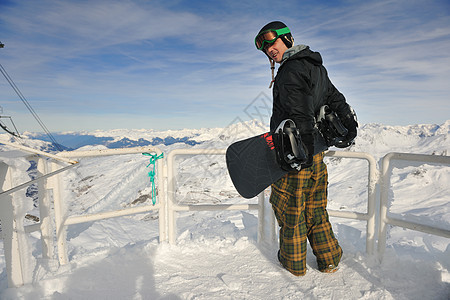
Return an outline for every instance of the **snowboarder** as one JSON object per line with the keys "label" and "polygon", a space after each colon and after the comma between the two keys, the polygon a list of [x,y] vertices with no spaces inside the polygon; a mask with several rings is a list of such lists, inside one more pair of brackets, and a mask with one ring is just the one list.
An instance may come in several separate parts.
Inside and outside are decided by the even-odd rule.
{"label": "snowboarder", "polygon": [[[316,127],[316,118],[321,107],[326,105],[335,112],[349,133],[340,141],[339,148],[351,145],[356,135],[358,125],[355,113],[347,103],[345,98],[334,86],[329,79],[320,54],[311,50],[307,45],[294,45],[294,40],[288,27],[283,22],[275,21],[264,26],[258,33],[255,39],[256,48],[264,52],[269,59],[272,71],[273,105],[270,127],[272,133],[284,119],[290,119],[294,121],[308,154],[306,162],[302,162],[301,171],[293,170],[271,185],[272,192],[269,200],[275,213],[280,229],[280,248],[278,252],[278,258],[283,267],[296,276],[303,276],[306,272],[306,252],[308,239],[316,257],[319,271],[331,274],[336,271],[343,252],[333,232],[326,209],[328,177],[326,166],[323,159],[327,143]],[[275,63],[280,64],[275,79],[274,74]]]}

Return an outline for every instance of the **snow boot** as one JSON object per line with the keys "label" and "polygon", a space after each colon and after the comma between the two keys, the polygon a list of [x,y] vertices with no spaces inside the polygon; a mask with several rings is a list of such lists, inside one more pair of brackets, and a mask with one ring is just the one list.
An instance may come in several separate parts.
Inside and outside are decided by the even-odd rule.
{"label": "snow boot", "polygon": [[334,265],[335,264],[331,264],[329,265],[324,269],[319,271],[321,272],[324,273],[334,273],[339,270],[339,267]]}

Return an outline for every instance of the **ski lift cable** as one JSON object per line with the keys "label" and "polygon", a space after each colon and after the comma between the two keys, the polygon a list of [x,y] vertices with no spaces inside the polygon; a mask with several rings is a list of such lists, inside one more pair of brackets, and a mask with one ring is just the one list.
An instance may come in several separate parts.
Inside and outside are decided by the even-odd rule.
{"label": "ski lift cable", "polygon": [[[48,135],[50,139],[55,145],[59,151],[63,151],[62,150],[59,143],[57,143],[55,139],[49,131],[45,125],[31,106],[16,85],[4,68],[0,63],[0,71],[22,101],[29,110],[36,120],[44,130],[47,135]],[[0,121],[0,126],[6,131],[11,134],[14,139],[20,144],[24,144],[24,142],[18,139],[19,135],[14,134],[8,129],[4,123]],[[98,201],[100,198],[94,191],[90,191]],[[80,174],[79,170],[75,169],[77,176],[81,178],[81,174]],[[17,133],[18,133],[17,129],[15,125],[12,121],[12,118],[10,118],[11,121]],[[0,41],[0,48],[4,48],[4,43],[3,45]]]}
{"label": "ski lift cable", "polygon": [[42,121],[38,115],[31,106],[27,100],[16,85],[12,79],[1,64],[0,65],[0,71],[5,78],[27,108],[47,135],[50,139],[55,145],[59,151],[63,151],[59,144]]}
{"label": "ski lift cable", "polygon": [[45,126],[29,103],[18,88],[12,79],[1,64],[0,65],[0,71],[6,79],[10,85],[25,105],[41,126],[46,132],[46,130]]}

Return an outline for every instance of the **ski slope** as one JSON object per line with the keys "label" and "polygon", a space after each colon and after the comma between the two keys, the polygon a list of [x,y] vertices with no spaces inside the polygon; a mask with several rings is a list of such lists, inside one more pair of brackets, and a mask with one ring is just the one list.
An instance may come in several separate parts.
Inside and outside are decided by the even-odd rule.
{"label": "ski slope", "polygon": [[[158,243],[158,215],[154,212],[68,226],[68,244],[69,264],[60,267],[56,260],[44,261],[41,257],[40,235],[36,232],[30,235],[29,246],[35,258],[30,258],[34,267],[29,273],[31,283],[18,288],[8,288],[2,242],[0,240],[0,299],[450,299],[450,240],[397,227],[389,228],[386,252],[382,261],[365,253],[365,222],[338,218],[330,218],[335,232],[344,252],[339,271],[333,274],[318,273],[314,255],[309,247],[307,259],[308,271],[304,277],[295,277],[279,266],[276,257],[277,245],[268,243],[257,244],[257,215],[255,211],[191,212],[178,213],[177,230],[177,244]],[[148,157],[139,154],[109,157],[81,159],[78,168],[64,173],[67,215],[98,212],[151,203],[151,189],[147,172]],[[390,210],[394,215],[442,228],[450,228],[450,167],[427,164],[395,165],[391,180],[392,189]],[[403,152],[442,155],[448,155],[450,148],[449,132],[450,121],[440,125],[387,126],[380,124],[367,124],[360,129],[356,143],[349,151],[369,152],[379,161],[388,152]],[[186,204],[207,204],[256,203],[256,199],[247,200],[239,197],[227,175],[224,157],[212,156],[183,156],[177,159],[177,201]],[[367,207],[367,162],[343,158],[326,158],[329,171],[329,209],[365,212]],[[180,143],[159,146],[164,153],[176,148],[226,148],[232,141],[265,131],[258,122],[247,122],[228,129],[219,128],[160,132],[139,130],[96,131],[88,134],[120,140],[125,137],[131,140],[154,137],[189,137],[198,142],[194,147]],[[38,215],[37,209],[30,205],[24,208],[31,214]],[[24,142],[37,147],[41,142],[25,138]],[[106,146],[83,146],[83,150]]]}

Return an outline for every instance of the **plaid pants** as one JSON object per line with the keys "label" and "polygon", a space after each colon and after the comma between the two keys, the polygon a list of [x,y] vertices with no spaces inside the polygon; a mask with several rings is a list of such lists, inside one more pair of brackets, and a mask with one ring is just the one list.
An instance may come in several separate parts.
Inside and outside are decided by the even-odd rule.
{"label": "plaid pants", "polygon": [[314,155],[314,162],[312,166],[299,172],[290,172],[272,185],[270,200],[280,228],[280,243],[279,260],[284,267],[293,274],[297,276],[306,275],[306,256],[308,239],[318,262],[318,269],[322,271],[330,265],[338,266],[343,251],[333,233],[326,208],[327,202],[327,195],[328,175],[326,166],[323,160],[324,152]]}

